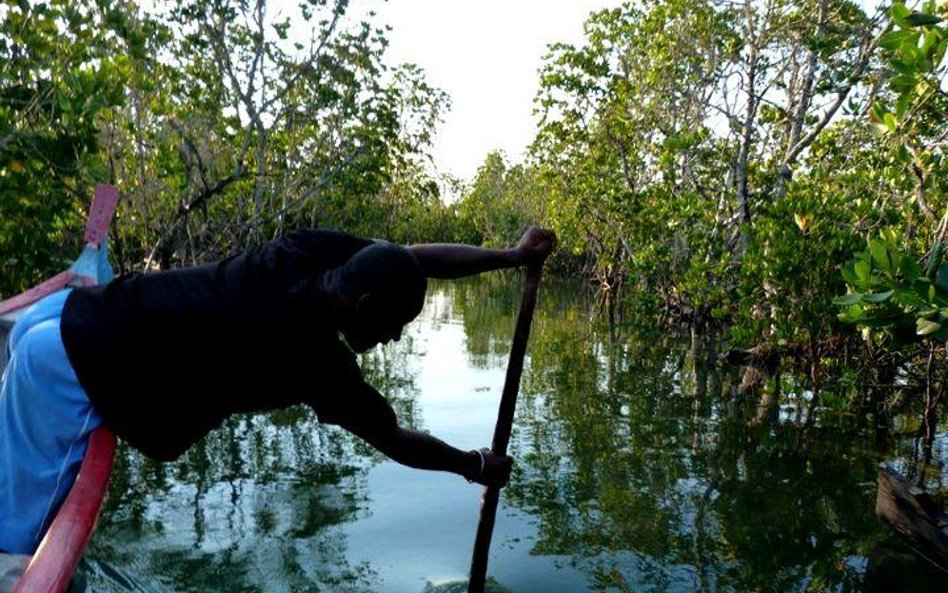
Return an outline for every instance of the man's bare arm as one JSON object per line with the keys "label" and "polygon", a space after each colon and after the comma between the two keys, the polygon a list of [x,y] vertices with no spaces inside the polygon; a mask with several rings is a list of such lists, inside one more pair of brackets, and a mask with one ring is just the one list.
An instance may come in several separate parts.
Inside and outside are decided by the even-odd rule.
{"label": "man's bare arm", "polygon": [[477,274],[488,271],[542,263],[556,245],[556,236],[552,231],[534,226],[527,230],[516,247],[504,249],[479,247],[460,244],[423,244],[408,246],[419,260],[423,271],[427,277],[452,279]]}
{"label": "man's bare arm", "polygon": [[460,244],[421,244],[408,247],[418,259],[425,275],[431,278],[450,279],[473,275],[492,270],[516,267],[520,265],[521,258],[516,249],[492,249]]}
{"label": "man's bare arm", "polygon": [[512,457],[495,455],[488,450],[476,451],[462,451],[429,434],[399,427],[393,415],[382,418],[367,418],[361,415],[342,419],[338,424],[396,462],[413,468],[451,472],[484,485],[503,487],[508,480],[512,466]]}
{"label": "man's bare arm", "polygon": [[507,483],[512,465],[512,457],[495,455],[488,450],[466,452],[455,448],[435,437],[423,432],[397,427],[394,431],[380,438],[366,439],[368,443],[400,464],[419,469],[447,471],[460,475],[469,480],[485,485],[501,487]]}

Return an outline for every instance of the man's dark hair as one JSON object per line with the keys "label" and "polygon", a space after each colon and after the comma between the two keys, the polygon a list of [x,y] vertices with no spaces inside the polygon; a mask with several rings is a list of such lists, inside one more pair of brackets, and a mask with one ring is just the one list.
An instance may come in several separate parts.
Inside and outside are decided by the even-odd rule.
{"label": "man's dark hair", "polygon": [[427,287],[427,280],[415,255],[405,247],[388,242],[378,241],[354,254],[339,271],[340,288],[344,295],[356,302],[363,295],[370,293],[377,299],[381,299],[398,311],[410,314],[412,319],[421,311]]}

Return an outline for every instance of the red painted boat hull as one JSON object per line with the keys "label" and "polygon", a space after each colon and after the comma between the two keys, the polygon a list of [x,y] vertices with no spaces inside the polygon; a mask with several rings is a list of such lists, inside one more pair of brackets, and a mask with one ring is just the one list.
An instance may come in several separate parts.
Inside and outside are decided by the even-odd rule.
{"label": "red painted boat hull", "polygon": [[[109,429],[102,427],[95,430],[90,436],[87,450],[75,482],[37,549],[13,589],[13,593],[62,593],[68,588],[76,568],[95,528],[95,523],[106,494],[116,447],[116,437]],[[118,191],[114,186],[98,185],[90,211],[85,233],[86,242],[100,248],[106,237],[110,221],[118,203]],[[96,283],[94,278],[79,275],[67,270],[26,292],[0,302],[0,316],[15,313],[44,297],[70,285],[90,285]]]}
{"label": "red painted boat hull", "polygon": [[99,511],[106,494],[116,446],[116,438],[107,428],[99,428],[91,434],[87,451],[76,480],[67,497],[12,593],[60,593],[67,589],[80,559],[92,534]]}

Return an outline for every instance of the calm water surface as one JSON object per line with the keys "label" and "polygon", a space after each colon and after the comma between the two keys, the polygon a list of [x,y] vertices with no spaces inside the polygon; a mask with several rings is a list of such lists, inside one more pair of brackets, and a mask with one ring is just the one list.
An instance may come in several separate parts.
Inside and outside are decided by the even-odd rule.
{"label": "calm water surface", "polygon": [[[510,485],[502,494],[489,571],[500,586],[511,592],[654,591],[948,591],[948,581],[929,574],[899,547],[873,514],[877,465],[882,459],[904,468],[915,442],[891,437],[884,445],[862,419],[826,412],[809,428],[802,413],[809,393],[786,378],[780,406],[771,415],[734,396],[739,377],[717,367],[714,344],[627,326],[613,331],[596,320],[595,303],[580,286],[551,283],[544,286],[535,321],[511,448],[518,462]],[[385,459],[339,429],[319,425],[310,411],[300,408],[267,415],[233,419],[174,464],[156,464],[127,449],[120,451],[107,505],[81,573],[87,591],[232,592],[376,591],[414,593],[443,589],[466,578],[482,490],[456,476],[405,469]],[[362,360],[367,378],[391,399],[402,420],[468,450],[490,444],[522,280],[517,275],[494,275],[474,281],[433,285],[424,311],[400,343],[377,349]],[[936,459],[945,462],[945,440],[936,442]]]}

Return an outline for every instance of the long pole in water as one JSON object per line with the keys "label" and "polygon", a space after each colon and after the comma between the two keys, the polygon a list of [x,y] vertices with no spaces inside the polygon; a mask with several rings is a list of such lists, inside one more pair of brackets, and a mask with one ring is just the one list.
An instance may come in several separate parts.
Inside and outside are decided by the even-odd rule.
{"label": "long pole in water", "polygon": [[[528,268],[525,286],[518,315],[496,424],[492,444],[492,451],[498,455],[506,455],[510,437],[526,349],[539,288],[542,268],[542,262],[535,266]],[[496,487],[487,487],[484,491],[472,558],[468,593],[483,593],[485,587],[489,551],[499,500],[500,489]]]}

